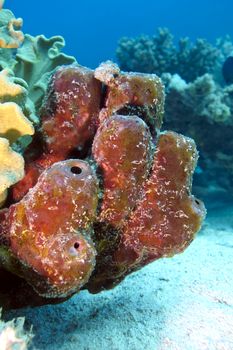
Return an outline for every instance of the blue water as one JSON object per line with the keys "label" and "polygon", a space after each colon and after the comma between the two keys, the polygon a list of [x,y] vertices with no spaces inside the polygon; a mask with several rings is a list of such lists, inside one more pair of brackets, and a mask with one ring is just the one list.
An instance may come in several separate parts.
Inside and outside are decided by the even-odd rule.
{"label": "blue water", "polygon": [[104,0],[95,1],[65,0],[50,0],[30,1],[26,0],[16,1],[6,0],[5,7],[11,8],[17,17],[24,17],[24,31],[33,35],[42,34],[49,36],[60,34],[64,36],[67,44],[66,52],[75,56],[80,63],[94,68],[102,61],[108,59],[113,59],[118,40],[123,36],[136,36],[142,33],[152,35],[158,27],[168,27],[177,39],[182,36],[188,36],[194,40],[198,37],[204,37],[210,41],[214,41],[216,37],[223,36],[228,33],[233,37],[232,15],[233,11],[233,0],[198,0],[194,1],[182,0],[152,0],[148,1],[130,0],[120,0],[116,1]]}

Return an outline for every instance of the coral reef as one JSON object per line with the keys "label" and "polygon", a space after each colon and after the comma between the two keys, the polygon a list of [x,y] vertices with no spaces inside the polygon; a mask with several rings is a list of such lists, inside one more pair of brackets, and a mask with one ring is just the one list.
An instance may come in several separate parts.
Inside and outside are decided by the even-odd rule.
{"label": "coral reef", "polygon": [[20,105],[23,105],[22,100],[25,94],[25,89],[12,81],[7,70],[3,70],[0,74],[0,150],[0,156],[1,160],[0,171],[0,206],[4,205],[7,195],[7,189],[14,184],[23,178],[24,174],[24,160],[22,156],[14,151],[11,147],[20,137],[22,137],[34,134],[34,128],[31,122],[26,118]]}
{"label": "coral reef", "polygon": [[222,65],[225,60],[233,51],[233,45],[228,35],[224,38],[217,39],[215,45],[210,43],[204,39],[197,39],[194,44],[186,37],[179,40],[177,46],[174,42],[173,36],[167,28],[159,28],[157,34],[151,37],[145,35],[135,38],[130,38],[124,37],[120,40],[116,51],[116,55],[122,69],[128,71],[135,71],[147,73],[154,73],[160,76],[164,73],[179,74],[183,80],[190,82],[207,73],[211,74],[215,74],[217,70],[221,69]]}
{"label": "coral reef", "polygon": [[16,19],[11,11],[7,10],[2,10],[2,4],[0,4],[0,36],[0,47],[10,49],[14,48],[18,48],[24,39],[24,35],[23,34],[20,30],[22,26],[22,22],[23,22],[21,18],[17,19]]}
{"label": "coral reef", "polygon": [[[200,151],[199,171],[196,175],[196,184],[199,189],[216,187],[233,193],[233,159],[232,155],[233,111],[233,86],[226,74],[232,74],[229,67],[233,50],[233,45],[229,37],[218,39],[214,46],[203,39],[199,39],[193,44],[187,38],[179,40],[178,47],[174,44],[172,36],[168,30],[160,29],[157,36],[149,37],[142,37],[133,39],[125,38],[121,40],[117,49],[117,56],[122,69],[152,73],[156,73],[160,75],[165,86],[166,96],[164,127],[194,138]],[[226,62],[228,70],[226,73]]]}
{"label": "coral reef", "polygon": [[232,139],[233,129],[233,85],[222,87],[215,81],[212,75],[206,74],[198,78],[193,82],[188,84],[177,75],[165,74],[162,77],[165,84],[167,93],[166,100],[166,118],[165,125],[178,132],[185,131],[187,135],[195,139],[200,149],[200,160],[199,164],[202,171],[196,175],[198,186],[209,187],[211,184],[216,187],[216,185],[233,193],[233,158],[232,153],[233,143]]}
{"label": "coral reef", "polygon": [[[64,39],[60,36],[56,36],[48,38],[42,35],[34,37],[28,34],[24,34],[18,44],[18,45],[13,48],[6,48],[5,44],[0,42],[0,68],[9,70],[15,81],[26,89],[27,100],[24,101],[27,106],[28,111],[35,114],[35,109],[39,109],[44,95],[47,88],[47,82],[51,74],[58,66],[70,64],[76,62],[75,58],[64,54],[61,51],[65,44]],[[12,20],[16,20],[13,15],[9,10],[4,9],[0,11],[0,27],[9,27]],[[34,118],[30,118],[36,123],[38,123],[38,119],[34,114]],[[13,34],[9,31],[7,40],[8,42]],[[22,26],[22,20],[19,25]]]}
{"label": "coral reef", "polygon": [[[35,129],[38,125],[39,119],[36,112],[43,98],[47,86],[46,82],[49,75],[58,65],[74,63],[75,59],[59,52],[64,45],[64,41],[62,37],[55,37],[48,39],[42,36],[33,37],[29,35],[25,35],[19,30],[23,24],[21,19],[16,20],[11,11],[7,10],[0,10],[0,68],[2,69],[0,73],[0,122],[1,154],[1,172],[0,205],[3,205],[7,196],[7,188],[24,177],[24,162],[22,155],[27,146],[33,140],[30,136],[34,134]],[[13,150],[19,152],[18,156]],[[8,142],[10,142],[10,149]]]}
{"label": "coral reef", "polygon": [[[191,181],[197,158],[197,152],[193,140],[173,132],[160,133],[164,102],[163,86],[157,75],[121,72],[118,66],[109,61],[100,65],[95,71],[76,65],[58,68],[50,77],[48,88],[40,114],[41,123],[32,142],[24,152],[26,166],[24,179],[13,186],[8,206],[0,211],[0,252],[2,280],[9,280],[4,290],[0,290],[0,298],[5,306],[12,307],[58,302],[85,288],[94,293],[114,287],[128,274],[161,257],[171,256],[182,251],[191,243],[205,216],[205,207],[191,195]],[[12,301],[10,297],[17,289],[17,297]]]}

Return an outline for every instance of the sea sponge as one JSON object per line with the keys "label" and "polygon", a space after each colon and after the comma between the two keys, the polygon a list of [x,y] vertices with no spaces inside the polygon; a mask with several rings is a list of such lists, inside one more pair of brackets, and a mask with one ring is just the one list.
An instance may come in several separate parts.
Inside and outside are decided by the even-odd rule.
{"label": "sea sponge", "polygon": [[105,86],[106,92],[104,100],[104,106],[100,112],[100,120],[105,119],[115,113],[130,115],[137,115],[143,118],[149,126],[153,136],[157,135],[155,130],[161,127],[164,108],[164,91],[162,83],[156,74],[147,74],[122,72],[118,66],[118,65],[110,61],[102,63],[95,71],[95,78],[101,81]]}
{"label": "sea sponge", "polygon": [[98,200],[98,184],[96,176],[87,162],[75,160],[68,160],[61,162],[57,162],[41,175],[35,187],[18,203],[10,207],[5,218],[5,226],[1,234],[7,242],[8,247],[4,255],[5,267],[25,278],[39,294],[47,298],[66,297],[78,291],[88,280],[94,268],[96,252],[91,237],[91,226],[95,219]]}
{"label": "sea sponge", "polygon": [[[142,163],[146,161],[140,154],[140,148],[136,153],[130,167],[125,156],[126,149],[130,150],[132,146],[127,141],[131,140],[130,134],[125,129],[125,136],[119,135],[113,127],[107,130],[106,126],[97,133],[93,148],[94,157],[103,174],[103,184],[107,184],[102,203],[103,210],[100,214],[100,221],[105,220],[105,225],[97,225],[95,232],[97,236],[97,258],[96,267],[87,285],[88,290],[93,293],[114,287],[129,273],[142,267],[150,262],[162,257],[168,257],[181,252],[191,243],[200,227],[206,213],[202,202],[191,195],[191,179],[196,165],[198,154],[193,140],[172,132],[165,132],[160,134],[156,147],[153,164],[149,174],[140,186],[135,176],[140,174]],[[118,163],[113,156],[113,165],[109,164],[109,155],[113,153],[117,156],[120,168],[116,174],[110,172],[116,170]],[[114,116],[109,119],[117,119],[124,131],[125,121]],[[127,177],[132,180],[132,188],[128,184]],[[111,203],[106,196],[117,199]],[[124,139],[123,148],[117,141]],[[138,132],[142,135],[146,132],[138,128]],[[122,188],[121,181],[126,190],[121,192]],[[110,148],[106,154],[105,148]],[[143,149],[140,141],[138,145]],[[106,209],[108,204],[110,213]]]}
{"label": "sea sponge", "polygon": [[101,211],[98,220],[116,228],[121,227],[132,210],[135,206],[135,202],[139,195],[142,186],[149,174],[152,161],[152,153],[153,145],[150,131],[148,127],[142,119],[136,116],[130,116],[114,115],[102,122],[96,134],[92,148],[93,156],[102,172],[104,192],[101,204]]}
{"label": "sea sponge", "polygon": [[[0,29],[3,39],[0,43],[0,67],[7,70],[0,73],[0,139],[0,197],[5,200],[7,188],[15,183],[7,200],[7,206],[0,211],[0,277],[1,281],[0,298],[9,307],[15,307],[63,301],[83,288],[95,293],[115,286],[127,275],[154,260],[181,252],[191,243],[205,216],[205,207],[191,195],[191,181],[197,158],[197,152],[193,141],[175,132],[160,132],[164,109],[164,85],[156,74],[130,73],[122,72],[118,66],[109,60],[93,70],[78,65],[73,57],[67,56],[60,52],[64,44],[64,38],[24,35],[19,31],[22,21],[15,18],[8,10],[0,12]],[[157,54],[161,67],[171,64],[176,65],[175,46],[170,51],[171,37],[167,31],[162,32],[155,46],[163,46],[162,52],[166,52],[171,60],[166,62]],[[18,148],[22,155],[15,152],[22,138],[32,134],[36,131],[31,143]],[[184,53],[190,52],[190,57],[196,48],[187,49],[187,44],[183,41],[180,54],[183,61],[190,61]],[[16,183],[24,174],[24,158],[26,165],[26,174],[20,183]],[[207,58],[205,68],[216,54],[213,49],[213,56]],[[144,51],[144,62],[148,62]]]}
{"label": "sea sponge", "polygon": [[[13,186],[8,207],[0,211],[0,245],[1,269],[16,275],[13,283],[6,282],[7,294],[0,291],[0,295],[10,306],[33,305],[62,301],[83,288],[93,293],[114,287],[128,274],[161,257],[167,257],[183,251],[191,242],[200,228],[206,212],[203,204],[191,195],[191,181],[197,158],[194,141],[174,132],[160,132],[164,102],[163,84],[156,75],[121,72],[118,66],[109,61],[100,65],[95,71],[76,65],[58,68],[51,77],[41,114],[41,126],[24,155],[26,162],[26,175],[22,181]],[[0,270],[2,281],[13,280]],[[15,290],[17,295],[13,301],[9,301]]]}

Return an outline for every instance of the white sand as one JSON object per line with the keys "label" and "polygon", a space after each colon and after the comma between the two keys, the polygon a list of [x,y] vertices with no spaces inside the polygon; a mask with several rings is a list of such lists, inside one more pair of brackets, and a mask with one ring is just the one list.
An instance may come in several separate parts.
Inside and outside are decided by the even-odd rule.
{"label": "white sand", "polygon": [[130,276],[119,286],[113,290],[96,295],[92,295],[87,292],[82,292],[63,304],[32,309],[26,309],[13,312],[10,316],[26,316],[27,322],[33,325],[35,336],[32,349],[51,350],[126,350],[233,350],[233,207],[228,207],[211,211],[202,231],[188,249],[182,254],[173,258],[158,261]]}

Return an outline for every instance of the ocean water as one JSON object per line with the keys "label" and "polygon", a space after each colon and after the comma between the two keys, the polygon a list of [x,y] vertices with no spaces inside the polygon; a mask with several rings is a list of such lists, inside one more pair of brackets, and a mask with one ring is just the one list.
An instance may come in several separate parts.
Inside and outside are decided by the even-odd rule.
{"label": "ocean water", "polygon": [[[16,317],[25,317],[25,329],[33,328],[34,337],[29,347],[30,350],[143,350],[233,350],[233,148],[233,85],[226,83],[222,75],[221,67],[227,57],[233,55],[233,50],[228,52],[217,67],[218,71],[212,71],[211,63],[207,74],[212,74],[215,87],[211,92],[204,83],[204,90],[190,89],[182,94],[184,103],[173,94],[164,80],[166,87],[165,106],[169,104],[165,112],[164,129],[169,128],[195,139],[200,155],[197,171],[194,176],[193,193],[203,200],[207,209],[207,215],[200,232],[185,252],[168,259],[159,260],[130,275],[114,289],[96,294],[91,294],[84,290],[61,304],[21,308],[4,312],[3,319],[6,321]],[[216,38],[228,36],[233,40],[232,14],[233,10],[233,0],[205,0],[187,1],[183,0],[115,1],[44,0],[37,2],[23,0],[19,1],[6,1],[4,7],[9,9],[17,16],[24,19],[23,31],[32,35],[44,34],[47,38],[54,35],[62,35],[66,42],[65,53],[74,56],[80,64],[94,69],[102,62],[109,59],[121,64],[116,54],[119,40],[123,37],[135,38],[143,34],[152,37],[159,27],[167,27],[174,36],[175,45],[181,37],[189,37],[193,43],[198,38],[204,38],[214,46]],[[195,66],[190,55],[190,67],[186,61],[186,68],[191,70]],[[206,101],[201,111],[196,106]],[[194,84],[195,78],[184,83]],[[186,79],[179,72],[182,82]],[[173,74],[177,71],[166,71]],[[230,75],[233,69],[230,65]]]}
{"label": "ocean water", "polygon": [[123,36],[137,36],[141,34],[153,35],[158,27],[168,27],[177,39],[184,36],[189,36],[193,41],[198,37],[203,37],[208,40],[213,41],[218,37],[228,34],[233,36],[232,21],[232,14],[233,5],[230,0],[214,0],[210,1],[204,0],[189,1],[184,0],[146,1],[132,0],[126,1],[120,0],[116,1],[101,0],[103,1],[81,1],[77,0],[57,1],[50,1],[42,0],[35,7],[35,4],[26,0],[19,1],[10,1],[6,2],[6,6],[10,7],[17,17],[23,17],[25,32],[37,35],[42,33],[49,37],[53,35],[62,35],[66,41],[66,53],[74,55],[80,64],[95,68],[101,62],[108,59],[114,59],[116,46],[119,39]]}

